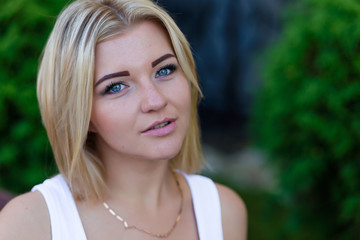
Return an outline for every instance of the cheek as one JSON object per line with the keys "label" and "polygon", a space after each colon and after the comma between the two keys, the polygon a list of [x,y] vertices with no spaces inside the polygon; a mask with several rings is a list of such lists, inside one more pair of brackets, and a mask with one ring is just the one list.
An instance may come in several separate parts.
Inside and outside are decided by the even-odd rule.
{"label": "cheek", "polygon": [[191,112],[191,99],[190,86],[187,80],[185,78],[177,84],[178,85],[173,88],[174,90],[175,91],[171,91],[170,95],[173,99],[173,103],[176,107],[181,115],[185,125],[187,126],[190,120]]}
{"label": "cheek", "polygon": [[126,123],[126,119],[125,116],[129,116],[129,114],[126,114],[126,107],[122,106],[122,108],[120,104],[106,102],[108,103],[104,104],[106,103],[95,103],[93,106],[93,110],[91,116],[91,125],[95,132],[96,132],[100,134],[105,134],[113,129],[119,128]]}
{"label": "cheek", "polygon": [[190,114],[191,104],[191,100],[190,85],[189,83],[185,78],[183,82],[182,81],[182,86],[179,86],[180,91],[178,91],[180,95],[179,98],[180,100],[181,98],[182,107],[187,109]]}

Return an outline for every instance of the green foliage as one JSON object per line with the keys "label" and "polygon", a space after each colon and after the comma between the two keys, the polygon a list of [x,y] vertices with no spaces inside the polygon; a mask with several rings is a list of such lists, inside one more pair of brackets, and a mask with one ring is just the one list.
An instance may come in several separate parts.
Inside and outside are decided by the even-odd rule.
{"label": "green foliage", "polygon": [[262,148],[269,152],[271,160],[279,166],[282,191],[281,196],[288,206],[290,213],[288,221],[295,223],[291,226],[285,225],[282,230],[292,236],[317,223],[325,239],[358,239],[360,235],[360,89],[360,2],[356,0],[304,0],[288,12],[284,26],[284,32],[276,45],[267,54],[267,67],[264,72],[264,86],[259,94],[254,116],[254,128],[258,142]]}
{"label": "green foliage", "polygon": [[285,228],[291,229],[298,224],[296,222],[293,218],[292,220],[286,205],[278,198],[276,194],[258,190],[239,188],[238,182],[235,182],[226,175],[214,175],[210,177],[217,182],[227,186],[236,191],[243,200],[247,208],[248,222],[248,240],[266,240],[275,239],[273,240],[284,239],[300,240],[309,239],[322,239],[322,234],[316,231],[318,223],[313,224],[295,235],[291,235],[291,238],[287,233],[282,230]]}
{"label": "green foliage", "polygon": [[36,76],[39,57],[57,15],[65,4],[65,1],[53,0],[6,0],[1,3],[0,20],[0,77],[1,81],[0,96],[0,186],[16,193],[28,191],[32,185],[38,183],[55,171],[50,148],[45,132],[42,126],[36,98]]}

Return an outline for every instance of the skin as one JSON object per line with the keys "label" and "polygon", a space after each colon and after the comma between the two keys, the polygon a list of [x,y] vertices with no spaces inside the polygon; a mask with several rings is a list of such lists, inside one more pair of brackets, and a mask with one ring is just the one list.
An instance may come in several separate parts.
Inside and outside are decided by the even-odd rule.
{"label": "skin", "polygon": [[[110,190],[104,197],[105,201],[120,215],[131,224],[150,230],[155,233],[165,233],[170,229],[179,211],[181,199],[175,180],[168,167],[168,161],[179,152],[189,124],[190,116],[190,91],[188,82],[178,63],[166,32],[156,24],[151,22],[142,22],[131,27],[127,32],[97,44],[95,71],[93,108],[89,130],[96,134],[97,151],[105,166],[106,172],[106,181]],[[50,224],[46,203],[39,192],[31,192],[20,196],[11,201],[0,214],[0,239],[38,239],[51,239]],[[117,220],[104,209],[101,202],[91,202],[78,201],[76,204],[88,239],[156,239],[137,231],[125,231]],[[232,190],[222,185],[217,184],[221,202],[224,240],[246,239],[247,219],[245,205],[239,196]],[[181,219],[172,233],[167,239],[198,239],[195,217],[189,188],[183,175],[176,173],[183,193],[183,211]],[[155,122],[160,122],[164,119],[172,119],[173,129],[162,136],[144,133]]]}
{"label": "skin", "polygon": [[[91,118],[91,130],[97,134],[97,141],[98,151],[105,164],[118,164],[120,158],[122,162],[136,161],[167,160],[173,157],[179,152],[189,124],[190,116],[190,90],[188,82],[181,70],[165,32],[154,24],[141,24],[133,27],[125,33],[104,42],[99,43],[96,48],[95,77],[95,87],[92,113]],[[175,130],[170,134],[161,137],[148,135],[143,131],[156,122],[160,122],[166,118],[175,120]],[[115,76],[116,72],[122,75],[118,77],[112,77],[100,82],[106,76]],[[105,91],[111,87],[110,91]]]}

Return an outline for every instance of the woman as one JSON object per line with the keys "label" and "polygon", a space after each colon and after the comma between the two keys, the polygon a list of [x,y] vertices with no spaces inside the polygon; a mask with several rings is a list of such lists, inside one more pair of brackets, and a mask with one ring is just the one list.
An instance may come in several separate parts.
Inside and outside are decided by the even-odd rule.
{"label": "woman", "polygon": [[0,214],[0,239],[177,239],[226,240],[246,238],[246,211],[243,202],[233,191],[206,178],[190,174],[199,170],[202,160],[196,109],[200,92],[193,60],[188,43],[174,22],[164,10],[148,0],[78,0],[69,5],[60,15],[44,50],[38,76],[37,94],[42,117],[54,154],[60,174],[34,187],[32,192],[19,196],[9,203]]}

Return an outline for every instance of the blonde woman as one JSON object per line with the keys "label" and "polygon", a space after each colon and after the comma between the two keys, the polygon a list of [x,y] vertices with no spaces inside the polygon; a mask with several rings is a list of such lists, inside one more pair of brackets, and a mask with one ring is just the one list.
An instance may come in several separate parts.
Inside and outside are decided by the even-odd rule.
{"label": "blonde woman", "polygon": [[201,94],[198,84],[194,62],[187,41],[172,19],[164,10],[149,0],[78,0],[67,6],[58,18],[44,50],[38,75],[37,90],[42,119],[46,129],[60,174],[33,188],[32,192],[20,196],[11,201],[0,214],[0,239],[51,239],[55,240],[74,239],[166,239],[237,240],[246,239],[246,209],[241,199],[231,190],[195,173],[203,164],[196,107]]}

